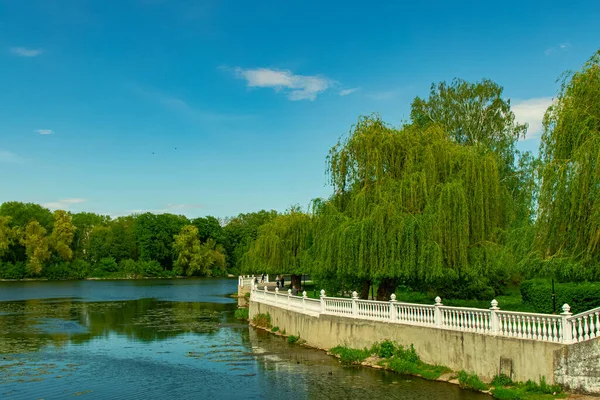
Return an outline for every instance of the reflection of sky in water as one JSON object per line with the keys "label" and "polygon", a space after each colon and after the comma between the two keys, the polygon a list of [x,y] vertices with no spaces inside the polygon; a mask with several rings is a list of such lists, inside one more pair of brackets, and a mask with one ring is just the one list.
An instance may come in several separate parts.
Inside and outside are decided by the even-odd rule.
{"label": "reflection of sky in water", "polygon": [[[320,351],[288,344],[284,338],[253,329],[232,319],[235,306],[226,295],[233,292],[228,280],[197,280],[195,286],[188,283],[159,286],[156,297],[127,300],[132,293],[119,297],[119,301],[107,301],[107,285],[85,296],[90,302],[63,297],[67,292],[59,283],[57,293],[50,293],[51,284],[45,287],[43,295],[63,299],[48,301],[35,300],[38,290],[19,295],[27,301],[0,302],[0,395],[10,399],[61,399],[79,395],[83,399],[121,398],[150,400],[172,398],[197,399],[322,399],[377,398],[419,400],[453,399],[476,400],[490,397],[461,390],[453,385],[429,382],[372,369],[342,367],[337,360]],[[195,292],[199,299],[218,298],[216,302],[181,302],[157,300],[157,298],[188,298]],[[128,288],[135,293],[149,295],[147,283],[142,290]]]}

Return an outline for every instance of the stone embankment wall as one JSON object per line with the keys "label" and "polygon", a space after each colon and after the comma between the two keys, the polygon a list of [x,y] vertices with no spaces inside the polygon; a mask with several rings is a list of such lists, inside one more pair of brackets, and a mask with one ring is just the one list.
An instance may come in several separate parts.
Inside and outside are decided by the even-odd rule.
{"label": "stone embankment wall", "polygon": [[517,381],[538,380],[543,376],[548,383],[560,383],[571,389],[587,393],[600,394],[600,340],[595,340],[571,345],[447,330],[443,329],[365,320],[329,315],[312,316],[273,306],[250,301],[250,318],[259,313],[270,313],[272,326],[277,326],[289,334],[298,335],[310,345],[322,349],[329,349],[338,345],[343,345],[353,348],[363,348],[384,340],[391,340],[405,346],[413,345],[423,361],[430,364],[444,365],[454,370],[463,370],[476,373],[482,378],[489,381],[497,374],[502,373]]}

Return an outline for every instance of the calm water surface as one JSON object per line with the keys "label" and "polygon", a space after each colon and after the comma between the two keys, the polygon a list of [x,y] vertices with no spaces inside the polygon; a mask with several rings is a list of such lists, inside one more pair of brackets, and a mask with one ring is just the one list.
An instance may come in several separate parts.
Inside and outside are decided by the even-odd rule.
{"label": "calm water surface", "polygon": [[481,394],[461,390],[454,385],[423,380],[366,368],[344,367],[321,351],[290,345],[282,339],[239,323],[232,317],[238,303],[228,295],[237,291],[237,279],[199,279],[187,280],[33,282],[0,282],[0,397],[8,399],[61,399],[79,395],[84,399],[122,398],[127,399],[276,399],[397,399],[420,400],[448,399],[481,400],[490,398]]}

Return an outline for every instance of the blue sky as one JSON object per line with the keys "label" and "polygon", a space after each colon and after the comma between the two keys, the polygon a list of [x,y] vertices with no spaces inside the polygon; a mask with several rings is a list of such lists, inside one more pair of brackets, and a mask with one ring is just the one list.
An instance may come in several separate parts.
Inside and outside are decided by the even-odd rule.
{"label": "blue sky", "polygon": [[330,195],[325,176],[325,158],[330,147],[348,131],[359,115],[378,112],[389,122],[397,125],[408,118],[412,98],[426,95],[431,83],[458,77],[468,80],[489,78],[503,85],[520,121],[530,123],[528,139],[519,143],[520,149],[537,150],[542,113],[558,89],[556,80],[564,70],[578,69],[600,46],[600,3],[596,1],[418,2],[151,0],[0,0],[0,201],[18,200],[76,211],[86,210],[116,216],[142,211],[182,213],[191,217],[207,215],[229,216],[265,208],[283,211],[293,204],[307,205],[312,198]]}

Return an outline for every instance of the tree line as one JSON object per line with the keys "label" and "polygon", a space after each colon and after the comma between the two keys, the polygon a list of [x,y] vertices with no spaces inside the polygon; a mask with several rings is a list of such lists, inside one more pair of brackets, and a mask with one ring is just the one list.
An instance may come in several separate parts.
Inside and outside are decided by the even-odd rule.
{"label": "tree line", "polygon": [[115,218],[88,212],[72,213],[62,210],[51,211],[41,205],[14,201],[2,203],[0,207],[0,278],[13,279],[44,277],[54,279],[72,279],[90,277],[193,276],[220,276],[237,272],[238,260],[258,231],[258,227],[272,219],[278,214],[274,211],[259,211],[221,220],[211,216],[191,219],[181,215],[145,213]]}
{"label": "tree line", "polygon": [[488,79],[473,83],[458,79],[433,85],[427,98],[416,97],[411,105],[410,120],[398,128],[387,124],[377,115],[361,117],[351,131],[329,151],[327,172],[334,191],[330,198],[314,200],[306,211],[296,206],[261,226],[241,261],[243,272],[290,273],[297,284],[301,274],[310,274],[321,286],[334,293],[344,290],[359,290],[365,299],[372,284],[378,287],[377,298],[384,301],[400,285],[453,298],[492,298],[509,285],[530,277],[552,277],[561,281],[600,280],[600,50],[577,72],[565,74],[558,94],[545,114],[539,155],[518,151],[515,144],[525,136],[527,126],[516,122],[509,100],[503,98],[503,88]]}

